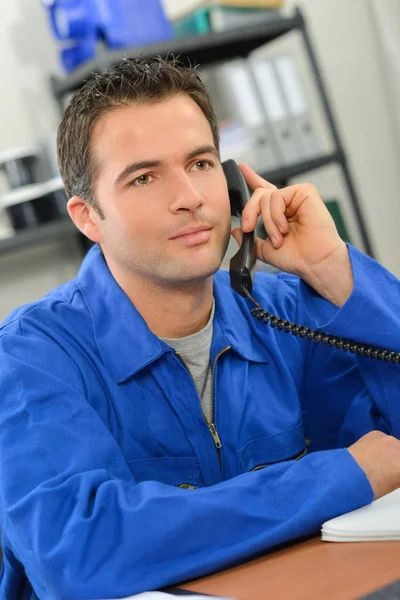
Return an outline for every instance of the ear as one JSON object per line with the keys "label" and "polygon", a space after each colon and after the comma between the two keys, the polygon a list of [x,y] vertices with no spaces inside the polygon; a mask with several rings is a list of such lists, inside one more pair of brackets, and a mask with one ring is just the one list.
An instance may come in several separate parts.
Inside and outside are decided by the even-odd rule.
{"label": "ear", "polygon": [[92,206],[85,200],[77,196],[74,196],[68,200],[67,206],[68,212],[72,220],[80,231],[91,240],[96,243],[103,243],[103,237],[99,225],[101,221],[101,218]]}

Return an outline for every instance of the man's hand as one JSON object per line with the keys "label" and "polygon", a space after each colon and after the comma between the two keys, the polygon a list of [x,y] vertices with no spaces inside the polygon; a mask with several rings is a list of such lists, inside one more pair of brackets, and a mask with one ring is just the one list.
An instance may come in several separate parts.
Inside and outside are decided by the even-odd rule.
{"label": "man's hand", "polygon": [[400,487],[400,441],[393,437],[378,431],[373,431],[361,437],[358,441],[348,448],[353,457],[365,473],[373,489],[375,498],[377,499],[384,495],[389,493]]}
{"label": "man's hand", "polygon": [[[264,226],[269,237],[265,241],[257,237],[257,258],[282,270],[299,276],[319,294],[337,306],[343,305],[351,293],[353,285],[352,269],[346,245],[338,234],[335,224],[317,190],[312,184],[301,184],[279,189],[261,177],[246,164],[241,163],[240,168],[248,184],[254,191],[242,214],[242,228],[245,233],[251,231],[255,228],[258,215],[262,216]],[[241,243],[241,229],[235,229],[231,232],[237,243]]]}

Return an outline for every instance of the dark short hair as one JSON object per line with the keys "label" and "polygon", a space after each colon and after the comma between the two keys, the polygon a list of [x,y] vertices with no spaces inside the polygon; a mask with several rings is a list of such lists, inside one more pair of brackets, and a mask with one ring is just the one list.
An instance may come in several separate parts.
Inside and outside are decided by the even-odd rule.
{"label": "dark short hair", "polygon": [[209,95],[196,69],[185,65],[173,56],[168,58],[157,57],[149,59],[141,58],[126,59],[103,74],[94,73],[72,97],[63,115],[58,129],[57,148],[59,168],[68,197],[76,195],[90,202],[103,217],[101,210],[96,201],[94,193],[94,182],[97,170],[91,147],[91,137],[94,126],[102,116],[120,106],[138,103],[150,104],[158,102],[178,94],[186,94],[198,104],[210,124],[215,146],[219,151],[219,133],[218,124]]}

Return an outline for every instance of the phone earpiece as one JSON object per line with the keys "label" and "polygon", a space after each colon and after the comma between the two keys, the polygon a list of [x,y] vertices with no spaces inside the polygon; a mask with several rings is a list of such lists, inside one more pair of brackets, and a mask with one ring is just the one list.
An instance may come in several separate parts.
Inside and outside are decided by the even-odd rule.
{"label": "phone earpiece", "polygon": [[[244,286],[250,294],[252,290],[254,270],[256,261],[256,249],[255,245],[256,235],[255,231],[247,233],[242,233],[242,244],[238,251],[232,258],[230,262],[230,280],[231,286],[240,296],[245,296]],[[222,163],[223,170],[227,181],[231,207],[231,215],[241,218],[243,210],[250,196],[247,184],[238,166],[234,160],[230,159]]]}

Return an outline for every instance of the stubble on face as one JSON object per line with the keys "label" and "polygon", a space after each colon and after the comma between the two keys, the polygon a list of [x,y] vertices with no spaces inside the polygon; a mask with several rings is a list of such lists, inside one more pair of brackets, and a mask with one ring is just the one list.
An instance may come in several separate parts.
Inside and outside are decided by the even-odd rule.
{"label": "stubble on face", "polygon": [[[115,189],[111,184],[122,167],[132,162],[156,156],[161,158],[167,166],[160,177],[161,182],[174,180],[178,168],[183,169],[181,157],[183,153],[199,146],[199,141],[212,145],[213,141],[209,124],[199,107],[186,95],[164,101],[158,105],[129,106],[116,110],[105,118],[95,129],[92,141],[98,152],[102,167],[97,185],[105,218],[101,224],[105,241],[102,249],[112,271],[120,272],[123,278],[145,282],[149,285],[169,287],[200,281],[213,275],[219,268],[229,243],[231,226],[229,204],[225,180],[220,165],[205,183],[200,183],[200,197],[205,196],[199,209],[195,211],[183,200],[179,209],[174,206],[174,193],[179,194],[179,187],[170,183],[162,184],[155,177],[156,185],[150,184],[148,190],[125,186]],[[205,223],[212,227],[210,239],[206,243],[188,247],[170,239],[171,235],[185,227]],[[196,179],[195,186],[204,180]]]}
{"label": "stubble on face", "polygon": [[231,233],[231,225],[230,220],[225,223],[215,222],[212,231],[211,239],[207,243],[207,248],[199,246],[191,248],[176,249],[173,253],[167,251],[167,247],[164,252],[162,243],[158,248],[152,248],[151,253],[140,249],[139,245],[135,245],[135,256],[128,266],[132,272],[139,273],[152,279],[154,283],[174,286],[180,283],[188,283],[205,279],[213,275],[220,267],[228,247]]}

